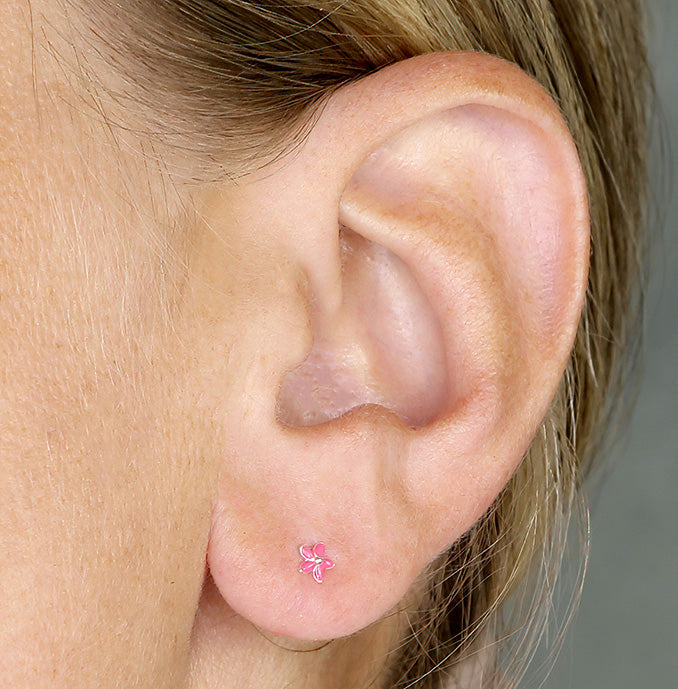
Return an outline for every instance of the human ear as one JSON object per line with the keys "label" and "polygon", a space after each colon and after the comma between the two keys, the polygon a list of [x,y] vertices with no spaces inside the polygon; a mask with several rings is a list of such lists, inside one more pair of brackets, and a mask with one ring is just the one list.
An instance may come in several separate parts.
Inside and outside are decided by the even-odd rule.
{"label": "human ear", "polygon": [[[511,64],[481,53],[436,53],[397,63],[333,93],[316,115],[306,139],[289,154],[205,197],[201,211],[210,230],[197,246],[195,266],[207,288],[195,296],[200,325],[206,396],[213,400],[224,443],[207,556],[211,576],[231,609],[268,631],[302,639],[325,639],[350,634],[374,622],[398,604],[428,563],[465,533],[493,502],[522,459],[559,385],[574,339],[585,294],[589,245],[587,193],[574,142],[554,102],[535,81]],[[321,543],[335,565],[320,584],[300,570],[300,546]]]}

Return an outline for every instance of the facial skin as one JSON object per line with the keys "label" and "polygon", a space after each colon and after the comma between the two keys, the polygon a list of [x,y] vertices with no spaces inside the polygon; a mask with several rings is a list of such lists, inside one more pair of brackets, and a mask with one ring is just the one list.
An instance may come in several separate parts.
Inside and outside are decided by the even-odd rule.
{"label": "facial skin", "polygon": [[[503,208],[471,198],[469,208],[481,209],[473,222],[458,222],[458,240],[440,232],[438,197],[447,186],[421,183],[421,212],[399,213],[403,231],[391,241],[408,259],[427,296],[406,276],[397,285],[402,302],[441,301],[415,310],[426,319],[435,371],[412,379],[410,398],[374,367],[365,379],[385,393],[360,413],[346,418],[337,443],[332,432],[280,430],[279,417],[298,421],[296,406],[275,410],[307,384],[292,376],[277,401],[285,375],[306,359],[318,328],[329,343],[317,360],[350,350],[345,335],[380,330],[355,326],[362,308],[339,294],[361,294],[362,263],[343,271],[337,242],[320,242],[325,229],[336,236],[336,205],[321,200],[349,188],[343,212],[377,245],[392,203],[369,166],[347,186],[353,172],[373,148],[373,115],[350,112],[351,98],[338,102],[305,151],[271,176],[205,189],[189,181],[198,162],[138,133],[139,114],[108,100],[81,68],[79,38],[56,1],[11,0],[0,5],[0,250],[0,495],[0,674],[10,686],[43,687],[353,687],[366,686],[407,626],[405,615],[389,614],[387,585],[366,587],[359,566],[346,566],[341,598],[292,572],[280,595],[264,596],[301,534],[331,527],[390,566],[388,581],[410,592],[399,608],[417,602],[416,574],[481,515],[511,475],[542,418],[563,371],[583,298],[588,248],[585,190],[567,130],[541,92],[515,69],[501,66],[473,58],[467,64],[478,80],[461,80],[457,91],[484,94],[486,81],[495,85],[496,102],[528,103],[553,134],[539,137],[525,124],[511,124],[512,151],[520,150],[515,132],[525,133],[525,175],[555,180],[530,211],[553,210],[555,229],[528,242],[502,244]],[[431,489],[422,478],[433,472],[433,450],[414,452],[424,442],[437,449],[452,438],[464,440],[467,453]],[[434,80],[429,99],[398,95],[406,107],[382,115],[394,133],[429,114],[411,103],[439,99]],[[428,74],[438,64],[420,62],[383,81],[397,95]],[[314,653],[295,653],[323,645],[276,638],[255,624],[303,639],[343,636],[383,616],[383,621]],[[421,141],[437,142],[434,127],[467,127],[480,111],[466,110],[453,121],[423,120]],[[463,395],[418,381],[444,380],[438,370],[463,359],[454,378]],[[407,477],[370,471],[410,451],[412,462]],[[318,183],[318,241],[303,193]],[[504,284],[505,267],[527,257],[537,267]],[[449,339],[458,323],[430,324],[443,311],[467,324],[466,338]],[[424,284],[435,258],[457,278]],[[356,133],[351,146],[330,139],[336,125]],[[362,471],[379,487],[374,494],[349,482]],[[326,479],[338,457],[352,463],[336,482]],[[471,138],[457,152],[462,164],[482,145]],[[412,134],[393,144],[393,157],[413,148]],[[303,498],[309,485],[318,507],[307,514]],[[359,93],[368,108],[381,101],[368,88]],[[400,262],[387,260],[387,276],[404,274]],[[377,455],[371,456],[357,441],[371,435]],[[407,487],[395,496],[379,492],[385,484]],[[99,78],[116,79],[90,55]],[[524,329],[536,333],[534,341],[514,342]],[[403,554],[387,563],[379,547]],[[495,150],[489,170],[504,171]],[[458,287],[460,275],[469,275],[469,289]],[[298,610],[298,621],[275,606]],[[370,534],[397,534],[391,543]],[[412,431],[402,420],[433,430]],[[435,394],[423,404],[418,399],[433,387]],[[247,425],[266,411],[265,424]],[[523,329],[506,325],[515,315]]]}
{"label": "facial skin", "polygon": [[[175,261],[164,262],[153,242],[153,232],[170,232],[170,212],[157,222],[149,198],[157,191],[158,176],[146,174],[138,155],[118,147],[105,126],[93,119],[72,76],[45,53],[43,40],[56,40],[54,50],[68,51],[55,35],[61,21],[55,3],[33,3],[35,21],[43,11],[56,25],[32,36],[28,3],[11,1],[0,8],[4,36],[0,48],[0,183],[1,265],[0,344],[2,376],[0,452],[3,500],[0,509],[0,620],[0,673],[11,686],[181,686],[187,667],[188,641],[200,592],[209,519],[209,467],[216,454],[206,425],[195,408],[185,409],[193,392],[185,383],[187,360],[178,336],[165,334],[161,314],[162,293],[170,303],[180,299],[182,284]],[[184,251],[185,238],[175,235],[169,240],[176,251]]]}

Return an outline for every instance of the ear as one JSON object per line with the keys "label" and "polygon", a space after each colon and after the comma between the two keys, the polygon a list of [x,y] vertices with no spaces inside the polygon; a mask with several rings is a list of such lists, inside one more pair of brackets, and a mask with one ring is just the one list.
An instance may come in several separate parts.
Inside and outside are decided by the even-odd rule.
{"label": "ear", "polygon": [[[319,111],[307,139],[294,152],[233,184],[220,187],[201,200],[206,230],[196,246],[194,267],[206,289],[194,291],[202,344],[196,350],[206,371],[203,383],[223,433],[224,460],[220,465],[207,561],[218,590],[234,611],[269,631],[303,639],[327,639],[355,632],[383,616],[401,600],[425,566],[469,529],[490,506],[520,462],[548,408],[568,360],[584,299],[588,262],[588,208],[585,184],[574,143],[556,106],[538,84],[513,65],[482,53],[437,53],[395,64],[335,92]],[[299,549],[319,543],[334,564],[317,583]]]}

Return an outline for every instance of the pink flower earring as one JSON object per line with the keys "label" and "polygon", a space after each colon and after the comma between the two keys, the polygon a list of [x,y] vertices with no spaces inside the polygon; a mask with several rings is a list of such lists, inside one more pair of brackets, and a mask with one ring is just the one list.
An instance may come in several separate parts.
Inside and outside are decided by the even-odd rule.
{"label": "pink flower earring", "polygon": [[300,566],[299,573],[306,573],[312,572],[314,580],[318,583],[322,583],[324,578],[324,571],[334,568],[335,564],[331,559],[325,557],[325,547],[323,543],[318,543],[313,546],[308,546],[304,545],[298,548],[303,560]]}

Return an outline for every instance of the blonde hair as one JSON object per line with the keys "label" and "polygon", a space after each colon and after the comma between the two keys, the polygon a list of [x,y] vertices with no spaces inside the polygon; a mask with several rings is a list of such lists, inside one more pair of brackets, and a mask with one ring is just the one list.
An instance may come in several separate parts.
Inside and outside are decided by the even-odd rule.
{"label": "blonde hair", "polygon": [[127,0],[125,13],[114,15],[102,0],[72,0],[95,29],[98,46],[124,79],[121,94],[144,106],[153,134],[199,153],[207,168],[224,159],[245,170],[271,154],[283,153],[303,137],[319,105],[337,88],[391,63],[423,53],[442,50],[481,50],[511,61],[536,78],[559,105],[578,148],[589,188],[592,247],[587,299],[572,354],[557,395],[520,468],[486,515],[421,577],[426,594],[409,620],[409,632],[392,653],[380,687],[438,687],[463,658],[483,644],[501,639],[483,686],[517,682],[546,622],[573,509],[585,515],[580,488],[617,406],[639,314],[638,282],[643,262],[648,106],[652,89],[645,48],[645,26],[639,0],[303,0]]}

